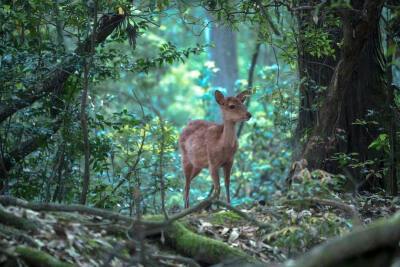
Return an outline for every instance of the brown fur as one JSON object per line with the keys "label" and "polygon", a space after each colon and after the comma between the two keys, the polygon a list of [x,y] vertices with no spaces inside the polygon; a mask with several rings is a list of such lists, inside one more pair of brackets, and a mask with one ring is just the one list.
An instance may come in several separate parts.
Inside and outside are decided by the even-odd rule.
{"label": "brown fur", "polygon": [[[189,197],[190,183],[200,172],[203,168],[208,168],[213,179],[215,193],[218,197],[220,193],[219,169],[223,167],[227,199],[230,203],[229,188],[231,170],[233,163],[234,155],[238,147],[238,141],[235,132],[235,124],[241,121],[250,119],[251,115],[246,109],[243,104],[248,92],[244,91],[236,97],[224,97],[220,91],[215,91],[215,98],[221,109],[224,121],[223,124],[216,124],[201,120],[190,121],[180,134],[179,140],[179,144],[182,154],[182,166],[185,178],[185,187],[184,196],[185,208],[189,207]],[[231,109],[232,105],[235,108]]]}

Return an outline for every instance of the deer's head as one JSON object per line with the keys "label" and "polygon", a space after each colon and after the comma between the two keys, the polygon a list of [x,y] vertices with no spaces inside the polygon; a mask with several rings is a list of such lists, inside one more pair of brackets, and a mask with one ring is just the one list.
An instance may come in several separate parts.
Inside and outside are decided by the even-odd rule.
{"label": "deer's head", "polygon": [[249,120],[251,117],[251,115],[243,104],[249,94],[247,90],[242,92],[235,97],[225,97],[220,91],[216,90],[215,93],[215,98],[221,109],[224,121],[241,122],[239,121]]}

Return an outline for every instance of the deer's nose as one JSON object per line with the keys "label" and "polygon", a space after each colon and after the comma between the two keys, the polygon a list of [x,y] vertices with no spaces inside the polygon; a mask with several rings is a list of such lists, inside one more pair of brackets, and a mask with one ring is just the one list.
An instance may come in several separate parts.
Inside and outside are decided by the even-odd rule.
{"label": "deer's nose", "polygon": [[252,117],[251,113],[247,112],[247,117],[250,119]]}

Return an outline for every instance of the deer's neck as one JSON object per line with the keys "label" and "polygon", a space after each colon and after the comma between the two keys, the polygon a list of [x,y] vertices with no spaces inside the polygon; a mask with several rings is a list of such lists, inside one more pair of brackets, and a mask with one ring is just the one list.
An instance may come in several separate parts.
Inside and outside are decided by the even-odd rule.
{"label": "deer's neck", "polygon": [[228,121],[224,121],[223,126],[222,139],[224,148],[225,147],[229,147],[229,148],[234,146],[236,138],[235,127],[235,123],[233,122]]}

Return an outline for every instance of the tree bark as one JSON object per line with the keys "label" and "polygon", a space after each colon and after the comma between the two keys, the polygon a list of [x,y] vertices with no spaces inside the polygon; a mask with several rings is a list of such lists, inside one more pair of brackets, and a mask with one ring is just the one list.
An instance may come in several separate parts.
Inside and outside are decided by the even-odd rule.
{"label": "tree bark", "polygon": [[[386,78],[388,86],[388,92],[386,104],[386,115],[389,121],[388,130],[390,143],[389,168],[389,172],[385,179],[385,188],[388,193],[394,196],[396,196],[398,192],[397,177],[397,168],[398,164],[397,159],[397,140],[396,133],[397,129],[396,120],[396,114],[395,91],[396,87],[393,83],[393,76],[392,63],[395,59],[395,55],[392,55],[388,53],[386,61],[387,64],[386,69]],[[396,29],[391,28],[392,23],[395,23],[395,20],[390,19],[392,11],[389,8],[388,13],[387,21],[386,30],[386,43],[387,47],[386,51],[390,51],[391,48],[395,45],[394,38]]]}
{"label": "tree bark", "polygon": [[[325,96],[321,89],[320,93],[316,90],[329,85],[334,69],[338,62],[340,55],[340,49],[336,44],[340,42],[342,35],[341,28],[334,26],[327,27],[329,38],[332,41],[335,52],[332,56],[323,56],[311,55],[306,47],[304,37],[307,31],[318,29],[322,29],[322,24],[326,22],[333,11],[325,10],[319,13],[317,25],[313,20],[314,10],[300,10],[297,16],[299,33],[298,36],[298,64],[300,84],[299,91],[300,102],[299,103],[299,118],[296,131],[296,135],[299,140],[318,122],[318,109],[319,103]],[[302,1],[302,5],[306,5],[309,1]],[[319,1],[314,1],[314,5],[317,5]]]}
{"label": "tree bark", "polygon": [[[364,58],[370,56],[366,52],[372,35],[378,31],[380,14],[382,9],[383,0],[376,1],[370,0],[358,0],[352,2],[353,9],[338,9],[337,11],[341,18],[344,43],[341,52],[340,59],[336,66],[328,87],[326,96],[318,113],[319,118],[313,127],[302,157],[307,160],[311,168],[327,168],[328,157],[337,151],[339,140],[337,140],[337,129],[341,126],[342,118],[345,118],[346,108],[349,109],[348,102],[356,99],[346,99],[352,91],[352,81],[354,78],[355,72]],[[348,121],[345,127],[353,127],[353,121]],[[363,104],[361,108],[363,111],[365,107],[369,107],[374,104]],[[365,76],[361,75],[356,79],[365,79]],[[375,104],[378,105],[380,100],[377,98]],[[372,87],[371,93],[378,88]],[[372,94],[370,99],[376,97]],[[355,136],[350,142],[354,140]]]}
{"label": "tree bark", "polygon": [[396,250],[397,250],[400,237],[400,217],[398,213],[388,219],[384,218],[370,225],[366,228],[359,228],[341,237],[335,238],[325,243],[314,248],[303,256],[294,261],[288,262],[285,266],[309,267],[318,266],[395,266],[391,264],[397,256]]}
{"label": "tree bark", "polygon": [[[385,59],[383,53],[379,23],[375,26],[371,28],[371,34],[366,43],[360,62],[353,72],[349,84],[347,86],[343,101],[339,110],[340,112],[336,128],[333,130],[337,136],[343,136],[344,138],[336,138],[337,145],[332,144],[332,148],[338,152],[350,153],[354,152],[358,154],[354,156],[359,162],[378,159],[382,157],[382,152],[378,152],[374,149],[368,149],[369,145],[378,137],[381,132],[379,128],[387,127],[387,117],[384,116],[386,108],[387,91],[385,77]],[[333,171],[337,171],[337,162],[327,161],[327,167]],[[352,170],[354,177],[361,179],[360,174],[360,169],[356,168]],[[381,164],[376,161],[373,167],[378,169]],[[358,121],[366,121],[366,124],[358,124],[354,122]],[[368,179],[373,183],[375,179]],[[379,124],[372,123],[377,121]]]}
{"label": "tree bark", "polygon": [[395,85],[390,85],[388,92],[388,104],[387,108],[389,123],[388,129],[389,131],[389,144],[390,148],[389,163],[389,172],[385,180],[385,189],[388,194],[395,196],[397,196],[398,192],[397,176],[398,162],[398,157],[397,153],[398,148],[397,139],[397,134],[396,115],[398,115],[394,107],[395,105],[394,97]]}
{"label": "tree bark", "polygon": [[[86,116],[86,107],[88,87],[89,78],[90,70],[93,64],[94,58],[94,49],[97,30],[97,13],[98,1],[96,0],[94,1],[93,20],[94,22],[92,32],[90,36],[91,38],[91,45],[89,55],[89,61],[87,61],[85,57],[84,62],[84,86],[82,94],[81,105],[81,112],[80,117],[83,135],[84,147],[84,170],[82,192],[80,201],[81,205],[86,203],[87,194],[89,190],[90,180],[90,162],[89,164],[90,156],[90,149]],[[90,33],[90,18],[89,16],[88,27],[88,33]],[[90,11],[87,13],[90,15]]]}
{"label": "tree bark", "polygon": [[90,68],[85,61],[84,89],[83,87],[81,106],[81,112],[80,117],[83,136],[84,150],[84,167],[83,180],[82,191],[80,201],[81,205],[86,203],[87,194],[89,189],[90,177],[90,168],[89,164],[90,156],[90,147],[89,143],[88,130],[86,118],[86,105],[88,86],[88,73]]}

